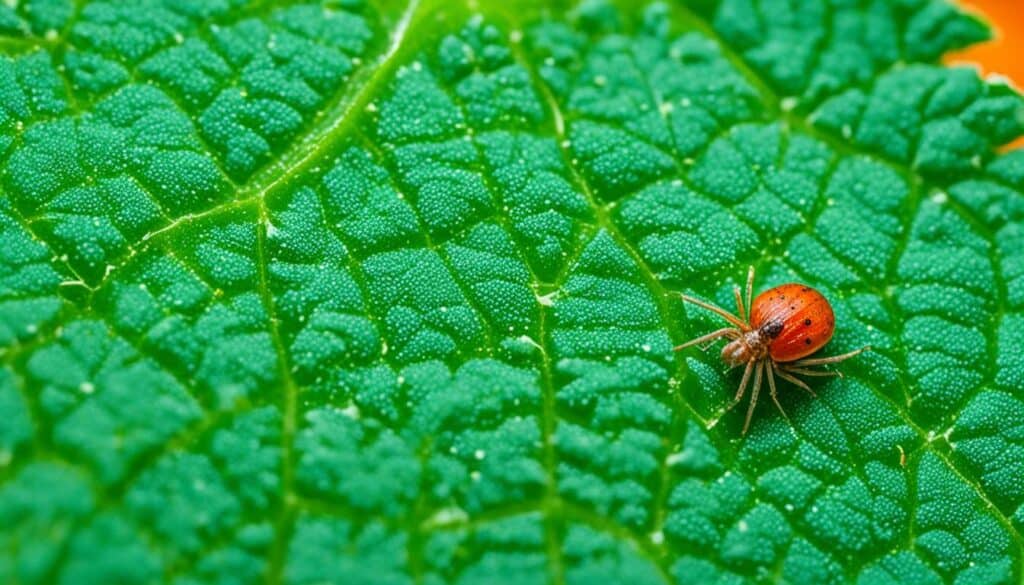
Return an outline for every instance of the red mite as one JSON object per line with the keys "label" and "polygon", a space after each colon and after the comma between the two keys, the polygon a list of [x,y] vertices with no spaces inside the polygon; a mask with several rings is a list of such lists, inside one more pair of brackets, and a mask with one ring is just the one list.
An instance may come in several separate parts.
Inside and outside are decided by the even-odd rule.
{"label": "red mite", "polygon": [[843,377],[840,372],[827,370],[814,370],[809,367],[840,362],[871,348],[866,347],[837,356],[812,359],[804,359],[826,345],[834,333],[835,323],[833,311],[827,299],[819,292],[805,285],[793,283],[781,285],[763,292],[751,303],[755,268],[750,266],[746,287],[746,306],[750,307],[749,320],[739,286],[733,286],[738,316],[710,303],[682,294],[683,300],[718,314],[735,326],[717,330],[675,347],[676,351],[695,345],[708,344],[722,338],[729,339],[720,356],[731,367],[746,365],[737,394],[727,410],[733,408],[742,398],[753,373],[754,378],[752,394],[742,433],[746,435],[758,397],[763,375],[767,373],[770,396],[785,418],[785,412],[777,399],[775,374],[816,396],[809,386],[794,375]]}

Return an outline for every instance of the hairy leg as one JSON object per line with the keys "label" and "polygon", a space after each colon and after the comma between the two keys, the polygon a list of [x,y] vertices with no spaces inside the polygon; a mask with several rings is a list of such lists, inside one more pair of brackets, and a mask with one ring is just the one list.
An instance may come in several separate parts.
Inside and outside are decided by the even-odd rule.
{"label": "hairy leg", "polygon": [[808,359],[804,359],[793,362],[791,365],[796,367],[822,365],[840,362],[855,356],[865,351],[869,351],[872,347],[866,346],[859,349],[843,354],[824,358]]}
{"label": "hairy leg", "polygon": [[743,321],[734,315],[715,305],[687,295],[681,295],[682,299],[687,302],[691,303],[716,313],[739,328],[743,331],[749,330],[749,326]]}
{"label": "hairy leg", "polygon": [[764,366],[764,362],[762,361],[757,362],[756,372],[754,377],[752,393],[750,403],[748,408],[742,433],[744,435],[747,433],[749,426],[757,401],[761,385]]}
{"label": "hairy leg", "polygon": [[835,377],[842,378],[844,377],[842,373],[838,371],[828,370],[814,370],[806,368],[794,367],[787,367],[786,370],[791,373],[807,376],[818,377]]}
{"label": "hairy leg", "polygon": [[691,346],[712,342],[720,338],[725,337],[732,339],[738,338],[741,334],[734,328],[723,328],[691,340],[673,348],[675,352]]}
{"label": "hairy leg", "polygon": [[747,363],[737,392],[733,400],[727,408],[726,410],[730,410],[740,402],[750,379],[755,363],[752,361]]}
{"label": "hairy leg", "polygon": [[794,376],[788,373],[780,365],[773,363],[773,367],[775,368],[775,372],[782,378],[788,381],[810,393],[813,397],[817,397],[816,393],[805,383]]}
{"label": "hairy leg", "polygon": [[752,310],[752,302],[753,284],[754,280],[755,270],[752,264],[748,269],[748,274],[746,286],[746,306]]}
{"label": "hairy leg", "polygon": [[766,366],[766,371],[769,387],[770,395],[773,401],[784,418],[788,420],[788,416],[778,400],[775,380],[773,372],[774,366]]}
{"label": "hairy leg", "polygon": [[734,286],[733,291],[737,308],[737,312],[739,317],[742,321],[747,322],[748,318],[742,297],[741,290],[739,286]]}

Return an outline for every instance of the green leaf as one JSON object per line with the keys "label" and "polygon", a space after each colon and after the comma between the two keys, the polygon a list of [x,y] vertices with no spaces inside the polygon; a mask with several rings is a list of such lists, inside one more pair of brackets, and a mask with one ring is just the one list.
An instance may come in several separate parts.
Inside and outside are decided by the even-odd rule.
{"label": "green leaf", "polygon": [[[1020,583],[1024,548],[1024,152],[997,149],[1024,132],[1024,100],[1001,81],[936,63],[944,52],[987,38],[987,26],[940,0],[694,0],[640,6],[599,0],[551,7],[520,1],[326,0],[322,3],[25,0],[0,4],[0,569],[3,583],[666,583]],[[795,280],[824,290],[836,309],[837,331],[826,356],[869,344],[875,349],[839,366],[846,378],[814,380],[817,400],[784,382],[779,390],[788,421],[762,396],[749,434],[742,438],[743,409],[725,412],[739,380],[712,352],[671,348],[720,325],[718,317],[680,302],[684,292],[728,306],[748,264],[758,269],[757,289]]]}

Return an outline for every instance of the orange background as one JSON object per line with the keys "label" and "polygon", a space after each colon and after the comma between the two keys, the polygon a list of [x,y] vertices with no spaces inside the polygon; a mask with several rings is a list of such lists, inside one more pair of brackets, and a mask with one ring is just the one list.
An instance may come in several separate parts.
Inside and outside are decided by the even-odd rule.
{"label": "orange background", "polygon": [[[1024,89],[1024,0],[960,0],[959,4],[970,11],[981,15],[993,28],[994,40],[948,55],[945,60],[949,64],[964,63],[974,63],[981,67],[983,74],[997,73],[1009,78],[1018,91]],[[1013,143],[1012,147],[1024,147],[1024,136]]]}

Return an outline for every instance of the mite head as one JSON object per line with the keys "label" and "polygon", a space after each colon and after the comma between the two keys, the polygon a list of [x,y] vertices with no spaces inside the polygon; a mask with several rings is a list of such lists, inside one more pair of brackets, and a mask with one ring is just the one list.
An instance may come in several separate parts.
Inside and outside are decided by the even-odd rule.
{"label": "mite head", "polygon": [[722,360],[731,367],[744,365],[751,361],[761,360],[767,356],[770,343],[772,338],[768,331],[754,329],[744,333],[738,338],[724,346],[721,355]]}
{"label": "mite head", "polygon": [[722,350],[722,361],[731,368],[735,368],[737,366],[741,366],[751,361],[754,357],[754,350],[744,337],[726,343]]}
{"label": "mite head", "polygon": [[743,336],[730,342],[723,347],[721,354],[721,358],[730,368],[743,365],[750,361],[752,356],[753,352]]}

